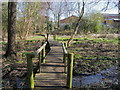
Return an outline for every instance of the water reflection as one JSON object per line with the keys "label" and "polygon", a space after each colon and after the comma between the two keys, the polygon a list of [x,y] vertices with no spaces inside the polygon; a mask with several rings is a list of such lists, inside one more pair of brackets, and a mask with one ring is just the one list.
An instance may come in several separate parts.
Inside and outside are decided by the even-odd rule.
{"label": "water reflection", "polygon": [[76,88],[83,87],[87,87],[85,88],[90,87],[96,86],[101,87],[107,87],[107,88],[111,86],[109,85],[116,84],[117,86],[118,82],[117,75],[119,72],[117,68],[117,66],[113,66],[112,68],[104,70],[99,73],[94,75],[84,76],[74,76],[73,79],[73,87],[78,87]]}

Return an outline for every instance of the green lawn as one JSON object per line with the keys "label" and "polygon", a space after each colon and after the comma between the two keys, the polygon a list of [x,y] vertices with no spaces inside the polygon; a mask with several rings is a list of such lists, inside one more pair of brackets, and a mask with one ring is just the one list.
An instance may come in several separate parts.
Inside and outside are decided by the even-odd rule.
{"label": "green lawn", "polygon": [[[86,41],[86,40],[90,42],[90,40],[92,44],[92,42],[97,43],[107,43],[118,44],[120,40],[120,38],[115,38],[111,39],[105,38],[85,38],[81,37],[83,38],[75,38],[72,40],[77,42],[75,43],[80,43]],[[57,37],[57,39],[55,40],[60,41],[68,41],[69,39],[70,38],[62,37]]]}

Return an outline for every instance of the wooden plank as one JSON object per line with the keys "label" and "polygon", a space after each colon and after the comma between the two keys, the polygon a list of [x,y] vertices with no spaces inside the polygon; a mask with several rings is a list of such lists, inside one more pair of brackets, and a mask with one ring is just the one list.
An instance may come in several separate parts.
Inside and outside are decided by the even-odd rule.
{"label": "wooden plank", "polygon": [[[40,89],[48,88],[50,87],[54,88],[55,86],[55,88],[64,87],[65,89],[66,85],[67,76],[64,72],[64,68],[63,57],[62,58],[63,52],[61,44],[57,43],[59,42],[54,41],[56,42],[51,41],[50,43],[53,43],[51,44],[55,46],[50,46],[52,47],[51,48],[50,52],[47,54],[46,58],[46,62],[41,65],[41,73],[37,73],[35,76],[35,87],[38,87]],[[56,43],[58,44],[57,47],[56,45],[55,47]]]}

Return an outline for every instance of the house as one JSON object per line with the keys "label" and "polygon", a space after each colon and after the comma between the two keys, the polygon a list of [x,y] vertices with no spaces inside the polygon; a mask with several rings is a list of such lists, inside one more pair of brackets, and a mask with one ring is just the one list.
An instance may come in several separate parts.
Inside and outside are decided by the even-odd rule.
{"label": "house", "polygon": [[116,27],[117,24],[117,27],[120,23],[120,14],[103,14],[104,19],[104,23],[103,21],[104,25],[114,27]]}
{"label": "house", "polygon": [[62,27],[68,24],[70,24],[76,21],[78,18],[79,17],[73,15],[64,19],[60,20],[60,26]]}

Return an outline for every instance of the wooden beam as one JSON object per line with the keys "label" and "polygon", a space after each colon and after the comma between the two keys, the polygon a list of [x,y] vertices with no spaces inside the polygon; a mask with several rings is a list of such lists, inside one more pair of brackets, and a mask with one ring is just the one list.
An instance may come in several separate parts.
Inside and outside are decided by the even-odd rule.
{"label": "wooden beam", "polygon": [[65,47],[64,43],[62,43],[63,53],[66,54],[68,53]]}
{"label": "wooden beam", "polygon": [[43,47],[41,47],[36,51],[32,54],[36,55],[39,54],[42,50],[43,49],[44,49],[47,44],[47,42],[46,42],[41,46]]}

